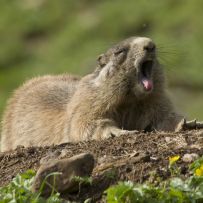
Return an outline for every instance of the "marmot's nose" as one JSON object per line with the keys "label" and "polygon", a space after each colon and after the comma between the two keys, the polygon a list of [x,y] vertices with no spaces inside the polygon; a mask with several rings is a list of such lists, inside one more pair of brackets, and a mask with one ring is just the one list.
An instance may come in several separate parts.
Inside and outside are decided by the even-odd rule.
{"label": "marmot's nose", "polygon": [[154,52],[156,48],[155,44],[150,38],[144,37],[137,37],[133,40],[132,44],[134,45],[132,46],[139,47],[139,49],[143,51],[147,51],[148,53],[152,53]]}
{"label": "marmot's nose", "polygon": [[156,47],[154,43],[152,41],[148,41],[144,44],[143,49],[144,50],[145,50],[150,53],[154,52]]}

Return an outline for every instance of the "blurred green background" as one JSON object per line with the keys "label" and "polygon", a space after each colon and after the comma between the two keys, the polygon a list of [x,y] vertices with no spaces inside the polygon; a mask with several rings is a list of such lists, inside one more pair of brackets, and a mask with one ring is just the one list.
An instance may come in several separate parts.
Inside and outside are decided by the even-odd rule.
{"label": "blurred green background", "polygon": [[6,101],[16,87],[20,85],[26,80],[35,76],[46,74],[57,74],[67,72],[83,75],[93,70],[95,66],[97,56],[106,50],[106,49],[119,41],[131,36],[146,36],[151,38],[157,43],[159,58],[165,69],[167,74],[170,91],[177,108],[190,118],[194,118],[203,119],[203,71],[203,0],[104,0],[102,1],[94,0],[2,0],[0,2],[0,117],[1,117]]}

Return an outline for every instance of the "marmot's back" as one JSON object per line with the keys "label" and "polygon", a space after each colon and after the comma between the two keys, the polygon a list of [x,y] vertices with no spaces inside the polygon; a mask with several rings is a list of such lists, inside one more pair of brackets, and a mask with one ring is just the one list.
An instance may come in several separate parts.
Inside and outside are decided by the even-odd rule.
{"label": "marmot's back", "polygon": [[[66,106],[69,101],[71,97],[74,93],[80,78],[76,76],[66,75],[61,75],[57,76],[48,76],[38,77],[31,80],[26,83],[16,91],[13,96],[9,101],[7,109],[3,118],[1,149],[2,151],[14,148],[11,146],[22,145],[26,146],[31,145],[49,145],[53,143],[58,143],[63,125],[61,117],[65,115]],[[30,136],[30,142],[28,142],[28,136]],[[53,136],[53,139],[52,139],[48,136]],[[52,142],[50,144],[50,139]]]}

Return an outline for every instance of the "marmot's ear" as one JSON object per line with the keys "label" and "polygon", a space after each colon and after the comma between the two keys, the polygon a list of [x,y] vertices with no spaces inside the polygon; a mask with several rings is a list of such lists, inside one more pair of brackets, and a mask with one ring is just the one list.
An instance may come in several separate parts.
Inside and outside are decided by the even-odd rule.
{"label": "marmot's ear", "polygon": [[105,54],[102,54],[98,56],[97,60],[98,64],[100,67],[104,67],[105,66],[107,62],[106,63],[106,58]]}
{"label": "marmot's ear", "polygon": [[112,61],[109,62],[101,68],[99,73],[96,79],[95,78],[95,83],[97,86],[101,84],[109,78],[112,77],[115,71],[115,68]]}

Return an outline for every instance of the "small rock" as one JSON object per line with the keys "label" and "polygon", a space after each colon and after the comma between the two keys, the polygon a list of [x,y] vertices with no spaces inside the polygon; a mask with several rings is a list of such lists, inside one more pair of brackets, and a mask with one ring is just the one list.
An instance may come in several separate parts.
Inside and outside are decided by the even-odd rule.
{"label": "small rock", "polygon": [[171,141],[171,138],[169,137],[165,137],[165,140],[167,143]]}
{"label": "small rock", "polygon": [[[68,158],[59,160],[53,159],[55,160],[50,160],[42,164],[38,170],[33,183],[32,188],[32,192],[36,192],[40,190],[43,183],[45,182],[44,186],[42,191],[40,191],[43,196],[45,196],[49,195],[52,191],[54,186],[55,190],[58,192],[64,192],[62,191],[70,192],[77,191],[79,188],[79,182],[76,182],[74,179],[75,176],[85,177],[90,176],[94,167],[94,156],[88,153],[84,153]],[[49,175],[54,172],[58,172],[60,174],[54,175]]]}
{"label": "small rock", "polygon": [[65,157],[69,152],[70,151],[66,149],[62,149],[64,150],[61,150],[61,152],[59,156],[59,159],[65,158]]}
{"label": "small rock", "polygon": [[154,156],[150,156],[150,160],[153,161],[158,161],[160,159],[158,157]]}
{"label": "small rock", "polygon": [[194,161],[195,160],[199,157],[198,154],[194,153],[190,153],[192,154],[185,154],[182,158],[183,162],[189,163]]}
{"label": "small rock", "polygon": [[202,148],[203,147],[198,144],[193,144],[189,146],[191,147],[189,148],[201,150]]}
{"label": "small rock", "polygon": [[40,165],[45,164],[51,160],[51,161],[55,160],[59,160],[60,151],[59,153],[59,151],[49,152],[51,151],[47,152],[47,154],[43,157],[40,159]]}

